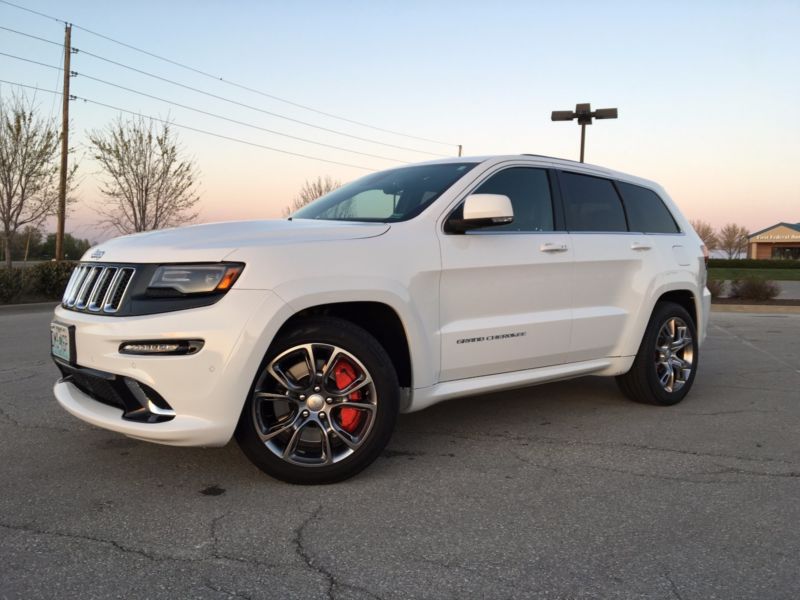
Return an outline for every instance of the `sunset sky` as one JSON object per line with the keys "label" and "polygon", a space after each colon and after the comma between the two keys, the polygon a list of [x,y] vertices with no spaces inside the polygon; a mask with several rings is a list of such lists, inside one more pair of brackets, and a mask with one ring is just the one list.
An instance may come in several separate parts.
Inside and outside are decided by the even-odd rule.
{"label": "sunset sky", "polygon": [[[664,185],[688,217],[707,220],[716,226],[735,221],[754,231],[780,221],[800,222],[800,122],[794,113],[800,96],[800,2],[573,2],[569,3],[440,1],[330,2],[93,1],[13,0],[17,3],[214,75],[319,110],[399,132],[450,143],[436,144],[355,125],[233,87],[74,28],[72,46],[166,79],[157,80],[80,53],[73,55],[73,95],[275,148],[355,165],[364,169],[308,160],[180,129],[180,141],[201,172],[201,221],[277,217],[306,179],[326,174],[345,182],[377,169],[434,158],[431,154],[455,155],[461,143],[467,155],[528,152],[577,159],[579,126],[549,121],[551,110],[574,108],[575,102],[591,102],[593,107],[619,107],[619,120],[598,122],[587,130],[587,161],[653,179]],[[71,103],[72,141],[81,160],[79,201],[66,230],[95,241],[109,236],[96,228],[97,168],[88,155],[85,131],[104,127],[116,114],[115,110],[77,100]],[[63,24],[0,3],[0,25],[62,43]],[[60,91],[60,72],[0,55],[0,79]],[[61,48],[0,29],[0,52],[55,65],[62,63]],[[86,75],[263,128],[393,160],[370,157],[287,138],[217,119],[90,80]],[[176,82],[266,111],[385,144],[362,141],[292,122],[170,84]],[[59,98],[38,91],[38,106],[45,115],[60,115]],[[0,83],[0,94],[8,96],[13,87]]]}

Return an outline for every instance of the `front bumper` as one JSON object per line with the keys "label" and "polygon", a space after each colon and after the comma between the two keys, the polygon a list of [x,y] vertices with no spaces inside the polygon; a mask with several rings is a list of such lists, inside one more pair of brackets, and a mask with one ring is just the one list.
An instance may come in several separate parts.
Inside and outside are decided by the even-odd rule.
{"label": "front bumper", "polygon": [[[55,315],[56,322],[75,326],[76,366],[93,369],[138,381],[158,392],[174,412],[174,418],[160,422],[139,422],[123,418],[123,409],[97,401],[67,378],[56,383],[54,389],[56,400],[70,413],[89,423],[139,439],[173,445],[198,446],[220,446],[229,441],[237,424],[242,407],[261,361],[287,310],[286,305],[274,294],[267,291],[233,289],[219,302],[211,306],[153,315],[130,317],[111,317],[80,313],[57,307]],[[136,356],[119,354],[119,345],[126,340],[202,339],[206,344],[197,354],[183,356]]]}

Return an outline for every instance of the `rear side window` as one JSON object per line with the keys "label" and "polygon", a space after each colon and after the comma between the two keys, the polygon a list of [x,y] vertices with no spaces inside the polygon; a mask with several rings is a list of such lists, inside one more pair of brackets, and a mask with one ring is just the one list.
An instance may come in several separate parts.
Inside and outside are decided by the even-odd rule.
{"label": "rear side window", "polygon": [[618,182],[619,189],[622,197],[631,231],[650,233],[679,233],[679,229],[674,219],[659,196],[652,190],[639,186],[622,182]]}
{"label": "rear side window", "polygon": [[548,174],[544,169],[521,167],[516,167],[503,170],[493,175],[477,189],[472,193],[485,194],[500,194],[508,196],[512,203],[514,218],[512,223],[489,227],[486,231],[503,231],[522,232],[553,231],[554,227],[553,211]]}
{"label": "rear side window", "polygon": [[627,227],[625,215],[621,201],[612,182],[608,179],[566,172],[562,172],[560,178],[564,199],[566,218],[566,226],[569,231],[620,232],[627,231]]}

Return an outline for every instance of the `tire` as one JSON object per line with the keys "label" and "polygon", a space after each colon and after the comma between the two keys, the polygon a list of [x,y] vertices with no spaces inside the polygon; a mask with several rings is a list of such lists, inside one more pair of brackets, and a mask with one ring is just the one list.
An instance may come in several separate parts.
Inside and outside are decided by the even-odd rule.
{"label": "tire", "polygon": [[666,406],[674,405],[682,401],[691,389],[697,371],[699,354],[697,343],[696,326],[690,314],[680,305],[670,302],[660,302],[655,306],[640,346],[632,366],[628,373],[616,377],[619,388],[629,398],[638,402]]}
{"label": "tire", "polygon": [[325,484],[338,482],[356,475],[376,459],[389,441],[397,418],[399,403],[399,386],[396,372],[386,351],[367,331],[345,320],[330,317],[313,317],[301,321],[292,329],[274,340],[263,361],[244,406],[235,434],[238,444],[253,464],[272,477],[294,484]]}

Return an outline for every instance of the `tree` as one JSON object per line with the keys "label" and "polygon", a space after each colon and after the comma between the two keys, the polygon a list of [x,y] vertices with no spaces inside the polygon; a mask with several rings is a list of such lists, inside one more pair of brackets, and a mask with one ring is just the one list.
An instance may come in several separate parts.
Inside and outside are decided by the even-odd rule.
{"label": "tree", "polygon": [[105,198],[97,209],[102,217],[101,224],[125,234],[176,226],[196,219],[198,213],[192,210],[198,201],[195,166],[193,160],[181,158],[182,150],[168,122],[158,129],[153,121],[142,117],[127,119],[120,117],[103,131],[91,131],[88,136],[94,157],[102,168],[104,178],[99,189]]}
{"label": "tree", "polygon": [[748,230],[742,226],[730,223],[722,227],[718,235],[719,248],[724,251],[729,259],[736,258],[746,252],[749,241],[748,236]]}
{"label": "tree", "polygon": [[41,248],[43,240],[43,235],[39,228],[31,225],[27,225],[22,228],[14,235],[12,235],[10,245],[12,257],[17,260],[27,260],[38,257],[41,252]]}
{"label": "tree", "polygon": [[715,232],[710,224],[701,220],[692,220],[691,225],[702,240],[704,244],[709,251],[716,250],[719,246],[719,241]]}
{"label": "tree", "polygon": [[290,205],[286,206],[283,211],[283,216],[288,216],[320,197],[342,186],[341,182],[326,175],[325,177],[319,176],[313,180],[306,180],[299,192]]}
{"label": "tree", "polygon": [[60,141],[59,131],[54,122],[38,117],[32,100],[28,102],[23,95],[15,95],[9,100],[0,99],[0,220],[3,230],[3,245],[6,267],[12,268],[12,239],[20,228],[26,225],[39,225],[45,217],[55,213],[58,194],[58,161]]}
{"label": "tree", "polygon": [[[80,239],[75,237],[68,233],[65,233],[63,242],[64,258],[70,260],[78,260],[93,244],[87,239]],[[39,246],[38,257],[42,259],[52,259],[55,255],[55,233],[47,234],[46,240]]]}

